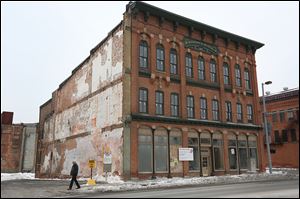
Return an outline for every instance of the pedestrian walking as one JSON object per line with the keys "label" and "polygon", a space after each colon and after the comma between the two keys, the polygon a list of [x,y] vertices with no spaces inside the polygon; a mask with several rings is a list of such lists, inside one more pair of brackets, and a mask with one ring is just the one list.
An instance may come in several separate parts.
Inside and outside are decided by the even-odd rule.
{"label": "pedestrian walking", "polygon": [[80,186],[76,178],[77,178],[79,168],[76,162],[74,161],[72,162],[73,164],[70,174],[72,177],[68,190],[71,190],[74,182],[75,182],[75,183],[77,186],[76,190],[77,189],[81,188],[80,187]]}

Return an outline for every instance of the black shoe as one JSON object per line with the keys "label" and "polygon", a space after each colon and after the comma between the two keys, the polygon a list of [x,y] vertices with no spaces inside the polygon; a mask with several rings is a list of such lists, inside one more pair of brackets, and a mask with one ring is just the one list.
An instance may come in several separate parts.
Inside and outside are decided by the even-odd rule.
{"label": "black shoe", "polygon": [[82,187],[78,187],[75,189],[80,189]]}

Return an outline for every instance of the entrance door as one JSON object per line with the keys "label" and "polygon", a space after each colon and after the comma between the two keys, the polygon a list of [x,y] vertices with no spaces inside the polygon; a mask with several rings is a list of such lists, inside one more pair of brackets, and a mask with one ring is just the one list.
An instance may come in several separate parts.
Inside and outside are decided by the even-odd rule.
{"label": "entrance door", "polygon": [[202,158],[202,170],[203,176],[209,176],[209,160],[208,156],[204,156],[200,158]]}

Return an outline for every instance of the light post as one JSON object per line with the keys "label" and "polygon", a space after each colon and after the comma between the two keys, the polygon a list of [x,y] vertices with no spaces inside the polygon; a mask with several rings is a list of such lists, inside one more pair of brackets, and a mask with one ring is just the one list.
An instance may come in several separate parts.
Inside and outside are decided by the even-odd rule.
{"label": "light post", "polygon": [[267,120],[266,115],[267,115],[265,103],[264,90],[264,84],[268,85],[273,83],[270,81],[266,81],[268,82],[262,83],[263,105],[263,110],[264,124],[264,128],[266,137],[267,151],[268,158],[269,170],[270,174],[272,174],[272,164],[270,151],[269,136],[268,130],[267,127]]}

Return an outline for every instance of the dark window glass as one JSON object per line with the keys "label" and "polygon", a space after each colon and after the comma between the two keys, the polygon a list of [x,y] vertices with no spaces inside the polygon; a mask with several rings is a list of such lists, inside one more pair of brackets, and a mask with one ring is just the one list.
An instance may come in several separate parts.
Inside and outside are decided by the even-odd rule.
{"label": "dark window glass", "polygon": [[172,48],[170,52],[170,73],[173,74],[177,74],[177,52],[176,50]]}
{"label": "dark window glass", "polygon": [[235,67],[235,74],[236,82],[236,86],[241,87],[241,74],[240,67],[241,66],[237,65]]}
{"label": "dark window glass", "polygon": [[148,45],[146,41],[141,41],[139,47],[139,67],[142,68],[148,68]]}
{"label": "dark window glass", "polygon": [[192,59],[192,55],[189,53],[187,53],[185,58],[186,70],[186,76],[189,77],[193,77],[193,72]]}
{"label": "dark window glass", "polygon": [[213,120],[219,120],[219,111],[218,100],[212,100],[212,110]]}
{"label": "dark window glass", "polygon": [[274,134],[275,143],[280,143],[281,141],[279,133],[280,132],[276,130],[275,129]]}
{"label": "dark window glass", "polygon": [[225,102],[225,106],[226,116],[226,121],[232,121],[232,113],[231,102]]}
{"label": "dark window glass", "polygon": [[243,120],[242,109],[242,105],[239,103],[237,103],[237,120],[238,122],[242,122]]}
{"label": "dark window glass", "polygon": [[282,141],[284,142],[288,142],[288,135],[287,130],[282,130]]}
{"label": "dark window glass", "polygon": [[247,148],[239,148],[239,152],[240,166],[241,169],[247,169],[247,159],[248,161],[247,152]]}
{"label": "dark window glass", "polygon": [[148,111],[148,93],[147,89],[139,89],[139,112],[142,113],[147,113]]}
{"label": "dark window glass", "polygon": [[207,102],[206,98],[201,97],[200,100],[200,118],[203,119],[207,119]]}
{"label": "dark window glass", "polygon": [[252,123],[253,121],[253,112],[252,105],[247,105],[247,115],[248,123]]}
{"label": "dark window glass", "polygon": [[293,120],[294,116],[294,115],[293,111],[288,111],[287,114],[288,120]]}
{"label": "dark window glass", "polygon": [[251,89],[250,79],[250,75],[248,69],[245,69],[244,74],[245,83],[246,89],[249,89],[247,90]]}
{"label": "dark window glass", "polygon": [[284,112],[280,112],[280,122],[286,121],[285,120],[285,113]]}
{"label": "dark window glass", "polygon": [[159,115],[163,115],[164,113],[164,99],[163,92],[159,91],[156,91],[155,103],[156,109],[156,114]]}
{"label": "dark window glass", "polygon": [[211,82],[217,82],[217,71],[216,64],[215,60],[211,60],[210,63],[210,72]]}
{"label": "dark window glass", "polygon": [[291,135],[291,140],[292,142],[296,142],[297,140],[296,134],[296,130],[295,129],[291,129],[290,131]]}
{"label": "dark window glass", "polygon": [[180,116],[179,115],[179,98],[178,94],[172,93],[171,96],[171,116],[176,117]]}
{"label": "dark window glass", "polygon": [[203,57],[199,57],[198,60],[198,78],[201,80],[205,80],[205,65]]}
{"label": "dark window glass", "polygon": [[223,68],[224,82],[225,86],[226,85],[230,84],[229,77],[230,77],[229,74],[229,67],[227,63],[223,63]]}
{"label": "dark window glass", "polygon": [[168,140],[167,135],[155,135],[154,140],[154,146],[155,152],[154,150],[155,160],[155,171],[167,171],[168,169],[168,163],[167,159],[168,155]]}
{"label": "dark window glass", "polygon": [[192,96],[187,96],[187,117],[190,118],[194,118],[194,97]]}
{"label": "dark window glass", "polygon": [[162,45],[158,45],[156,49],[156,66],[157,70],[162,71],[164,71],[164,49]]}
{"label": "dark window glass", "polygon": [[152,138],[151,134],[149,135],[147,135],[139,134],[138,139],[138,159],[139,157],[138,166],[139,172],[152,172]]}

